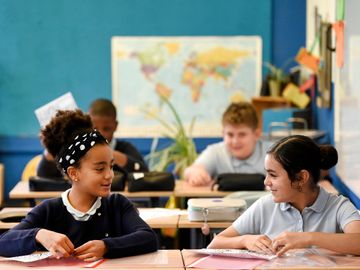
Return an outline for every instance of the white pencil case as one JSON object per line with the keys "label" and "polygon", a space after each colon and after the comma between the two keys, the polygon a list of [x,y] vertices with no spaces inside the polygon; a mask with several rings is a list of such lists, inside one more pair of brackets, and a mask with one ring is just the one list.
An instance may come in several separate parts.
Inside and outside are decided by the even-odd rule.
{"label": "white pencil case", "polygon": [[233,221],[240,216],[240,215],[246,208],[246,204],[245,200],[236,198],[193,198],[188,200],[188,217],[189,221]]}

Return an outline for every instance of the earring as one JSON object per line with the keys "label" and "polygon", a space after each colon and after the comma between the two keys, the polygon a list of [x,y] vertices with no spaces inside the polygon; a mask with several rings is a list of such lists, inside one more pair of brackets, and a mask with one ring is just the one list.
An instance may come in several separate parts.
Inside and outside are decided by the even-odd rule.
{"label": "earring", "polygon": [[73,180],[76,182],[78,182],[78,179],[76,178]]}

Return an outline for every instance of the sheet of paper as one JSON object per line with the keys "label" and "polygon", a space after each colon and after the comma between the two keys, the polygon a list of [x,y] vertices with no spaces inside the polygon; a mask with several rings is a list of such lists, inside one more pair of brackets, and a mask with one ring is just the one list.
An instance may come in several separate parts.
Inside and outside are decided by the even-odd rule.
{"label": "sheet of paper", "polygon": [[0,259],[0,261],[10,261],[27,262],[33,262],[45,259],[51,256],[51,253],[49,252],[46,252],[42,253],[36,253],[27,255],[11,257],[3,258]]}
{"label": "sheet of paper", "polygon": [[152,218],[156,218],[167,217],[176,215],[180,215],[188,212],[186,210],[174,209],[167,209],[161,208],[149,209],[143,208],[145,209],[140,209],[140,217],[145,221]]}
{"label": "sheet of paper", "polygon": [[253,269],[257,267],[257,266],[266,262],[266,260],[254,259],[247,259],[231,257],[216,256],[210,255],[208,256],[200,259],[187,266],[188,267],[192,268],[215,269]]}
{"label": "sheet of paper", "polygon": [[304,109],[309,103],[310,101],[310,97],[305,93],[301,93],[300,88],[295,85],[291,83],[289,83],[284,90],[282,96],[283,94],[283,97],[292,102],[300,108]]}
{"label": "sheet of paper", "polygon": [[41,127],[45,126],[50,122],[51,118],[55,115],[58,110],[74,110],[78,108],[76,103],[71,93],[69,92],[65,94],[46,104],[35,110],[35,114],[39,122]]}
{"label": "sheet of paper", "polygon": [[320,61],[319,58],[314,56],[308,52],[305,48],[301,48],[298,53],[295,59],[298,63],[310,69],[314,72],[317,73]]}
{"label": "sheet of paper", "polygon": [[337,22],[332,25],[334,26],[332,26],[335,32],[336,38],[336,63],[339,68],[343,67],[344,61],[344,22],[342,21],[337,21]]}

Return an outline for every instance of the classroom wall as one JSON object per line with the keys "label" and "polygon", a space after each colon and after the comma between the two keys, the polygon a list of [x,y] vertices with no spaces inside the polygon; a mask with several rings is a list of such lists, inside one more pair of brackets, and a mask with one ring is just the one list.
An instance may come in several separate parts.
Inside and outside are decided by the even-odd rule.
{"label": "classroom wall", "polygon": [[[301,0],[167,0],[109,0],[105,1],[89,0],[60,0],[56,1],[40,0],[0,0],[0,103],[0,162],[5,163],[5,196],[19,179],[24,166],[31,157],[41,152],[42,148],[37,138],[39,126],[34,114],[35,109],[68,91],[72,92],[80,108],[86,110],[92,100],[99,97],[111,98],[111,72],[110,39],[114,35],[137,36],[173,36],[184,35],[188,36],[207,35],[223,36],[234,35],[260,35],[263,40],[263,61],[279,64],[293,56],[299,47],[305,45],[305,1]],[[145,154],[149,151],[150,141],[133,138],[132,142]],[[199,141],[199,151],[218,138],[210,138]]]}

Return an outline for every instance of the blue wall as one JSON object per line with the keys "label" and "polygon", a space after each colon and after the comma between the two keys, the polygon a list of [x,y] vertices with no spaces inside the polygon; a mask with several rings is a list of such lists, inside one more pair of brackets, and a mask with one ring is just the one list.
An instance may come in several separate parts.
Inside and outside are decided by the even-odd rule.
{"label": "blue wall", "polygon": [[[5,166],[6,195],[20,178],[22,170],[29,159],[33,156],[40,153],[42,149],[37,137],[39,125],[33,113],[35,109],[68,91],[72,92],[80,108],[86,110],[92,100],[99,97],[111,98],[111,69],[110,38],[115,35],[136,36],[183,36],[214,35],[218,36],[239,35],[260,35],[263,40],[263,60],[280,65],[287,59],[294,56],[299,47],[305,45],[305,31],[306,1],[302,0],[156,0],[109,0],[105,1],[91,0],[0,0],[0,152],[0,160]],[[151,140],[131,139],[144,155],[149,152]],[[219,140],[219,138],[196,139],[197,148],[200,152],[208,143]]]}
{"label": "blue wall", "polygon": [[39,127],[33,112],[38,107],[68,91],[72,91],[80,107],[86,109],[91,101],[100,96],[111,98],[111,72],[110,39],[114,35],[145,36],[158,35],[163,36],[190,35],[260,35],[263,39],[263,57],[266,62],[270,60],[272,43],[271,38],[272,0],[241,1],[237,0],[150,0],[109,0],[105,1],[91,0],[59,0],[55,1],[43,0],[0,0],[0,121],[0,135],[37,135]]}

